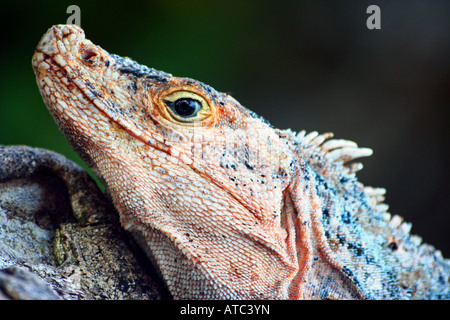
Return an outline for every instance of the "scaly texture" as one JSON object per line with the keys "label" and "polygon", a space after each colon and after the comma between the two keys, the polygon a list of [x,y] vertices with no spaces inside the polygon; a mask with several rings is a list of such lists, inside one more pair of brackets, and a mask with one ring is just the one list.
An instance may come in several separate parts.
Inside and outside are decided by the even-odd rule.
{"label": "scaly texture", "polygon": [[354,176],[362,166],[353,159],[372,154],[370,149],[359,148],[352,141],[331,139],[332,134],[298,133],[274,128],[263,119],[242,106],[230,96],[192,79],[180,78],[138,64],[130,59],[111,54],[86,39],[83,31],[77,25],[53,26],[43,37],[33,57],[33,64],[41,94],[52,115],[71,144],[109,188],[123,227],[133,235],[157,266],[174,298],[295,299],[415,299],[449,298],[449,261],[431,246],[422,243],[419,237],[409,235],[410,225],[397,216],[391,217],[383,203],[384,189],[365,187]]}

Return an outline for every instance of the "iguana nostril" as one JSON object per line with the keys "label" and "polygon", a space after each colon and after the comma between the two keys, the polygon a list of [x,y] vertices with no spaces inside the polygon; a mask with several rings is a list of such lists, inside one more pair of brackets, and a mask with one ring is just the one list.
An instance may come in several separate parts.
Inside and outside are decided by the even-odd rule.
{"label": "iguana nostril", "polygon": [[93,63],[93,57],[94,59],[97,55],[97,53],[95,51],[91,50],[86,50],[81,53],[81,57],[84,61]]}

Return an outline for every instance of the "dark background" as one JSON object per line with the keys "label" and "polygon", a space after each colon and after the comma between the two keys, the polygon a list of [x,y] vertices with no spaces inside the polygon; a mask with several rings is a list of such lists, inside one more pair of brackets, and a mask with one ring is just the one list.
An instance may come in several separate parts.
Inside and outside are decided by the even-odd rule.
{"label": "dark background", "polygon": [[[263,116],[277,127],[311,131],[334,132],[336,137],[357,141],[360,146],[373,148],[375,155],[364,160],[365,169],[359,173],[360,180],[368,185],[388,188],[387,199],[391,211],[414,223],[412,231],[442,250],[445,256],[450,257],[450,210],[448,118],[450,91],[450,1],[319,1],[145,1],[110,1],[104,2],[78,1],[41,2],[23,1],[18,4],[1,4],[0,144],[24,144],[52,149],[82,163],[60,133],[46,109],[38,91],[31,66],[31,55],[40,38],[51,25],[65,23],[69,15],[65,10],[71,3],[81,7],[81,25],[90,39],[112,53],[129,56],[141,63],[180,76],[191,77],[209,84],[218,90],[229,92],[245,106]],[[375,4],[381,8],[381,30],[367,30],[367,6]]]}

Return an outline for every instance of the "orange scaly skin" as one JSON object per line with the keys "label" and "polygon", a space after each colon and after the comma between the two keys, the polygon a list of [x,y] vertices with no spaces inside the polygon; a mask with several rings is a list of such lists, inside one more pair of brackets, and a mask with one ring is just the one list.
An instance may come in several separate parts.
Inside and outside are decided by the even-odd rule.
{"label": "orange scaly skin", "polygon": [[75,149],[109,188],[123,227],[133,235],[156,265],[174,298],[245,299],[306,299],[449,298],[449,262],[430,246],[420,243],[420,237],[409,235],[409,225],[396,216],[391,217],[382,203],[384,190],[365,187],[356,180],[355,173],[362,167],[353,159],[371,154],[371,149],[358,148],[352,141],[328,139],[333,135],[277,130],[229,96],[193,79],[179,78],[138,64],[130,59],[110,54],[86,39],[82,30],[74,25],[53,26],[43,37],[33,57],[33,66],[44,101],[62,131]]}

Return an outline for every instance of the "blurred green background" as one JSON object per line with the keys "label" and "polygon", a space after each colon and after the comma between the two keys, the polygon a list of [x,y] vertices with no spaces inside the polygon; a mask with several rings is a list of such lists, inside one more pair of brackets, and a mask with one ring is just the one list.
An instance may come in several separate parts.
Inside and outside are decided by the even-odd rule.
{"label": "blurred green background", "polygon": [[[439,248],[450,258],[450,210],[448,116],[450,80],[450,1],[319,1],[111,1],[106,2],[78,1],[2,3],[1,36],[0,115],[0,144],[22,144],[52,149],[82,163],[58,130],[40,97],[31,67],[31,55],[40,38],[51,25],[65,23],[69,15],[65,10],[71,3],[81,7],[81,25],[90,39],[112,53],[129,56],[141,63],[180,76],[191,77],[209,84],[218,90],[229,92],[245,106],[263,116],[277,127],[321,132],[332,131],[336,137],[354,140],[361,146],[374,148],[374,155],[363,161],[365,168],[358,176],[367,185],[386,187],[390,212],[400,215],[413,222],[413,232],[421,235],[425,241]],[[368,30],[366,26],[366,9],[371,3],[381,7],[381,30]]]}

